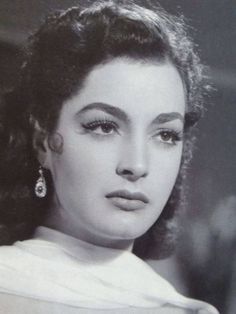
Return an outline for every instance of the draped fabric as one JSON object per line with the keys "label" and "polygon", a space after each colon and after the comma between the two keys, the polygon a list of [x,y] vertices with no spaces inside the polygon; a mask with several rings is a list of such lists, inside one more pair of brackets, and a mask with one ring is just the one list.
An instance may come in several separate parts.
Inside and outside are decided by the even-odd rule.
{"label": "draped fabric", "polygon": [[0,292],[41,300],[59,303],[80,308],[103,310],[111,309],[144,308],[160,308],[168,306],[198,311],[203,310],[210,314],[217,314],[216,309],[207,303],[187,298],[178,293],[171,284],[157,274],[144,262],[129,251],[100,247],[87,243],[46,227],[38,227],[34,239],[16,242],[13,246],[5,246],[0,248]]}

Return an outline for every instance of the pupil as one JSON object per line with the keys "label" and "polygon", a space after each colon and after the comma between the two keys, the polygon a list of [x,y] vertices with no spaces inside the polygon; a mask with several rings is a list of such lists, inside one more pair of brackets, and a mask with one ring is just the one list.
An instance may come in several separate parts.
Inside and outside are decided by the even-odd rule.
{"label": "pupil", "polygon": [[170,140],[170,134],[169,134],[166,132],[165,131],[162,135],[163,140],[167,140],[165,141]]}
{"label": "pupil", "polygon": [[109,133],[111,131],[112,127],[108,125],[102,125],[102,127],[101,127],[103,132],[105,133]]}

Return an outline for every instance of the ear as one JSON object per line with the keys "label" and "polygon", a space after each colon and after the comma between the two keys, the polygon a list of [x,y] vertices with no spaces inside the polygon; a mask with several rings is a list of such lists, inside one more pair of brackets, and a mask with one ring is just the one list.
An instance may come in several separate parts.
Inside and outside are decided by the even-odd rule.
{"label": "ear", "polygon": [[43,167],[47,169],[51,168],[50,167],[50,162],[49,164],[50,156],[49,158],[50,152],[50,150],[48,146],[48,132],[47,132],[39,125],[38,121],[32,118],[31,119],[31,125],[32,123],[34,129],[33,136],[33,147],[35,151],[38,161],[41,165]]}

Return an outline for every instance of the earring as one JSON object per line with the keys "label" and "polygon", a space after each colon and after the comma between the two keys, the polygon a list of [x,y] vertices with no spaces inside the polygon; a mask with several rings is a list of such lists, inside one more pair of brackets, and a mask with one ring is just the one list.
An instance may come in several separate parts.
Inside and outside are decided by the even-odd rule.
{"label": "earring", "polygon": [[36,196],[40,198],[44,198],[45,197],[47,193],[47,189],[45,177],[44,176],[42,167],[40,165],[39,172],[39,177],[36,182],[35,188],[35,192]]}

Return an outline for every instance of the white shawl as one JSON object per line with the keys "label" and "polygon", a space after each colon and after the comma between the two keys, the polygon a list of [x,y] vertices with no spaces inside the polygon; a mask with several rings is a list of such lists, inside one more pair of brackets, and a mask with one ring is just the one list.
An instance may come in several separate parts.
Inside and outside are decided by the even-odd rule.
{"label": "white shawl", "polygon": [[34,239],[16,242],[13,246],[5,246],[0,248],[0,292],[13,294],[30,298],[70,305],[80,308],[103,309],[142,308],[156,308],[169,305],[191,310],[199,310],[203,309],[210,314],[218,314],[217,310],[209,304],[184,297],[178,293],[170,284],[156,273],[144,262],[129,251],[125,251],[95,246],[59,232],[45,227],[38,227]]}

